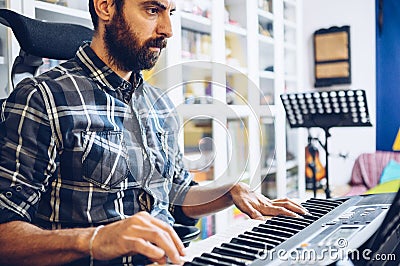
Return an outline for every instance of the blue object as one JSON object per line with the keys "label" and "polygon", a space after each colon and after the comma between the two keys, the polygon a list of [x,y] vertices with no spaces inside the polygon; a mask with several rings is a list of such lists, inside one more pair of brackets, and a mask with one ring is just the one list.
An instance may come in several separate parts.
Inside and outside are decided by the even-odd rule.
{"label": "blue object", "polygon": [[381,176],[380,180],[380,184],[391,181],[400,179],[400,163],[392,159],[387,165],[384,169]]}

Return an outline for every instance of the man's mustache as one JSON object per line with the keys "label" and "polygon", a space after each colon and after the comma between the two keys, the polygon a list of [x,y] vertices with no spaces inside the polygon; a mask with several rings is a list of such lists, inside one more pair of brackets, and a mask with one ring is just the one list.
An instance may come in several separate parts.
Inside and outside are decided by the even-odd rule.
{"label": "man's mustache", "polygon": [[154,47],[162,49],[166,47],[167,45],[167,39],[166,39],[162,37],[154,39],[152,39],[148,41],[147,40],[146,47]]}

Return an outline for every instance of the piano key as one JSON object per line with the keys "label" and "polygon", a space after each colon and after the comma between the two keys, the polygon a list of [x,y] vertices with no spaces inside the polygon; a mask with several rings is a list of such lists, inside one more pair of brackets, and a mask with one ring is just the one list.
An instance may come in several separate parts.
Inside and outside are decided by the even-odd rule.
{"label": "piano key", "polygon": [[301,216],[305,219],[312,220],[314,222],[320,218],[320,217],[313,215],[304,214],[300,214],[300,216]]}
{"label": "piano key", "polygon": [[204,263],[208,265],[221,266],[229,266],[233,265],[231,263],[227,263],[222,261],[218,261],[217,259],[201,257],[197,257],[193,259],[193,262]]}
{"label": "piano key", "polygon": [[314,216],[318,217],[318,219],[324,216],[325,215],[318,212],[313,211],[315,210],[309,210],[309,213]]}
{"label": "piano key", "polygon": [[334,209],[336,208],[332,206],[328,206],[318,203],[312,203],[314,202],[309,203],[305,202],[306,203],[302,203],[300,204],[304,207],[316,208],[319,209],[323,209],[329,211],[333,210]]}
{"label": "piano key", "polygon": [[280,226],[290,228],[301,230],[305,228],[306,226],[307,225],[285,221],[283,221],[272,219],[267,222],[267,224],[268,224]]}
{"label": "piano key", "polygon": [[337,207],[341,205],[342,204],[341,202],[337,202],[332,200],[324,199],[320,199],[312,198],[306,201],[307,203],[309,202],[322,203],[326,205]]}
{"label": "piano key", "polygon": [[284,231],[285,233],[289,233],[293,235],[299,232],[300,231],[299,229],[295,229],[284,226],[279,226],[271,224],[262,224],[258,226],[260,227],[270,229],[274,229]]}
{"label": "piano key", "polygon": [[184,256],[184,260],[189,261],[205,252],[211,253],[212,249],[219,246],[223,243],[227,243],[234,237],[245,231],[250,229],[261,224],[266,222],[261,220],[248,219],[241,221],[234,225],[222,231],[215,235],[209,237],[201,241],[191,243],[190,247],[186,251],[186,255]]}
{"label": "piano key", "polygon": [[300,230],[302,230],[308,226],[309,225],[298,224],[291,222],[285,222],[277,220],[270,220],[269,224],[280,226],[289,227],[287,228],[292,228]]}
{"label": "piano key", "polygon": [[269,244],[251,239],[247,239],[239,237],[234,237],[230,242],[230,243],[234,243],[236,244],[243,245],[266,250],[269,246],[269,248],[273,248],[273,246]]}
{"label": "piano key", "polygon": [[272,241],[269,239],[264,238],[256,236],[245,234],[240,234],[237,236],[244,239],[248,239],[264,243],[269,244],[271,246],[275,246],[277,245],[279,241]]}
{"label": "piano key", "polygon": [[196,262],[193,262],[193,261],[191,262],[186,262],[182,265],[185,266],[205,266],[209,265],[211,266],[213,265]]}
{"label": "piano key", "polygon": [[269,234],[252,231],[245,231],[244,234],[246,235],[250,235],[258,237],[263,238],[273,243],[281,243],[287,240],[287,237],[278,236]]}
{"label": "piano key", "polygon": [[204,257],[216,259],[220,261],[226,262],[234,265],[243,266],[247,265],[247,260],[243,260],[238,258],[227,257],[219,254],[213,253],[204,253],[200,256],[203,257]]}
{"label": "piano key", "polygon": [[330,211],[325,210],[315,207],[303,206],[311,213],[313,211],[321,214],[324,215],[330,212]]}
{"label": "piano key", "polygon": [[258,232],[262,233],[273,234],[280,236],[286,237],[288,238],[292,236],[293,234],[279,230],[270,228],[264,228],[260,226],[252,229],[252,231]]}
{"label": "piano key", "polygon": [[273,217],[272,220],[286,221],[293,222],[298,224],[302,224],[306,226],[307,226],[313,223],[313,220],[306,219],[303,217],[299,218],[283,216],[275,216],[277,217]]}
{"label": "piano key", "polygon": [[307,208],[309,207],[314,208],[318,208],[322,210],[324,210],[328,212],[329,212],[334,209],[333,207],[320,205],[321,204],[308,203],[305,203],[301,204],[302,206]]}
{"label": "piano key", "polygon": [[232,243],[224,243],[220,246],[223,247],[232,249],[237,250],[239,250],[253,254],[257,254],[265,250],[264,248],[260,248],[245,246],[240,244]]}
{"label": "piano key", "polygon": [[215,247],[212,251],[212,253],[216,253],[219,254],[233,257],[240,258],[252,261],[256,259],[256,255],[246,252],[238,250],[236,250],[224,247]]}

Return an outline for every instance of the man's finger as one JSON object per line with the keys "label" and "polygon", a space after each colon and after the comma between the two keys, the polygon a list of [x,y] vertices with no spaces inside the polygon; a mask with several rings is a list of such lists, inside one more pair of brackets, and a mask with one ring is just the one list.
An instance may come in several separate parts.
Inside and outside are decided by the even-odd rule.
{"label": "man's finger", "polygon": [[273,205],[278,206],[284,207],[294,212],[302,214],[306,214],[308,213],[307,209],[293,201],[286,199],[282,200],[273,200]]}
{"label": "man's finger", "polygon": [[168,224],[162,221],[155,218],[151,221],[152,223],[168,233],[178,250],[180,254],[180,255],[184,256],[185,254],[185,248],[181,240],[174,229]]}

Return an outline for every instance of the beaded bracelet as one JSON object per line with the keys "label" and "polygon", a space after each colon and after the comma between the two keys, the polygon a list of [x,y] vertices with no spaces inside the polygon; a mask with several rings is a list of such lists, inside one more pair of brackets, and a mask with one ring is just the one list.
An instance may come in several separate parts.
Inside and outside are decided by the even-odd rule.
{"label": "beaded bracelet", "polygon": [[90,266],[93,266],[93,250],[92,252],[93,244],[94,240],[99,231],[103,226],[104,228],[104,225],[101,225],[97,227],[96,228],[93,233],[89,243],[90,262]]}

